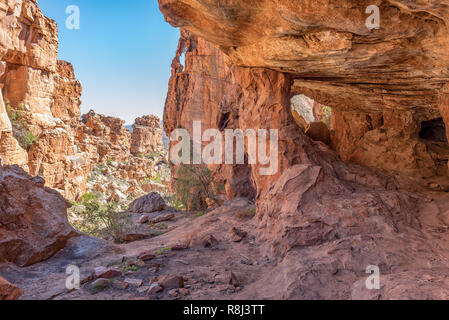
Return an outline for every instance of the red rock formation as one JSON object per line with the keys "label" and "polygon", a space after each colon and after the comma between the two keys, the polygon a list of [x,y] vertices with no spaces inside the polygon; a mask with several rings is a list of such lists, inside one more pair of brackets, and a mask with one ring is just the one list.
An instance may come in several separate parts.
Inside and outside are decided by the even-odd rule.
{"label": "red rock formation", "polygon": [[144,155],[154,153],[162,154],[164,150],[164,147],[162,143],[162,125],[159,118],[155,116],[150,115],[142,117],[136,119],[133,128],[131,139],[131,145],[130,152],[134,155]]}
{"label": "red rock formation", "polygon": [[[315,1],[266,1],[262,2],[240,1],[225,4],[210,0],[206,1],[186,0],[159,0],[160,8],[170,23],[203,37],[220,47],[234,65],[249,67],[264,67],[291,74],[293,81],[291,89],[292,94],[304,94],[318,102],[334,108],[336,114],[345,114],[346,121],[337,115],[340,124],[335,127],[334,145],[343,159],[419,177],[425,177],[441,175],[441,163],[447,161],[447,151],[438,146],[438,151],[419,140],[419,123],[441,117],[439,109],[447,109],[440,100],[444,94],[441,89],[449,79],[445,66],[448,57],[446,28],[443,20],[448,17],[445,4],[440,1],[424,4],[413,4],[409,1],[392,1],[372,3],[362,3],[355,1],[345,4],[325,0]],[[369,15],[365,13],[367,6],[375,4],[380,8],[382,25],[379,30],[369,30],[365,23]],[[384,112],[385,121],[378,129],[363,118],[379,119]],[[366,128],[352,136],[350,131]]]}
{"label": "red rock formation", "polygon": [[78,234],[71,227],[67,219],[67,209],[71,205],[59,193],[44,186],[45,182],[42,178],[29,176],[20,168],[16,166],[0,167],[0,262],[12,262],[22,266],[26,266],[47,259],[64,247],[67,240]]}
{"label": "red rock formation", "polygon": [[[438,93],[449,77],[445,67],[449,57],[445,21],[449,14],[445,1],[434,0],[417,4],[407,0],[361,2],[354,0],[348,1],[308,0],[294,1],[290,0],[242,1],[223,2],[212,0],[159,0],[161,10],[172,25],[188,30],[220,46],[236,65],[252,67],[265,67],[294,74],[296,79],[295,86],[311,93],[307,95],[324,104],[336,107],[370,110],[392,107],[436,109]],[[370,30],[365,26],[369,14],[364,13],[369,5],[376,5],[380,8],[381,26],[380,30]]]}
{"label": "red rock formation", "polygon": [[[365,29],[365,7],[354,1],[350,3],[322,1],[233,1],[159,0],[161,10],[171,24],[182,28],[180,44],[173,66],[164,120],[168,133],[178,126],[187,127],[194,119],[202,120],[206,127],[225,128],[270,128],[279,130],[279,170],[277,175],[267,177],[258,175],[259,165],[253,165],[240,179],[251,182],[257,192],[257,217],[259,221],[259,235],[283,261],[257,286],[241,295],[246,298],[330,299],[375,298],[375,293],[368,294],[358,273],[372,263],[380,266],[387,279],[381,291],[381,298],[417,296],[395,288],[416,288],[410,281],[416,277],[426,276],[437,281],[439,285],[425,287],[430,298],[446,296],[440,286],[447,289],[445,257],[440,262],[445,266],[437,270],[425,263],[433,259],[430,252],[438,239],[429,240],[429,225],[436,226],[429,213],[439,210],[427,202],[426,193],[418,182],[422,178],[437,178],[447,182],[447,143],[440,139],[429,141],[423,133],[429,119],[437,123],[429,136],[437,137],[441,127],[437,119],[442,116],[448,122],[447,92],[439,92],[447,80],[445,64],[447,58],[447,45],[444,22],[447,12],[442,3],[415,4],[405,1],[378,2],[385,20],[392,20],[390,25],[376,32]],[[332,108],[333,145],[338,154],[322,143],[310,140],[292,118],[290,98],[298,94],[304,94]],[[231,179],[234,166],[219,169],[224,181]],[[178,58],[187,47],[185,69],[180,66]],[[342,161],[339,157],[365,165],[387,170],[371,169]],[[412,276],[406,273],[411,269],[417,270]],[[435,249],[444,256],[446,250]]]}
{"label": "red rock formation", "polygon": [[16,300],[24,293],[21,289],[16,287],[10,283],[5,279],[1,277],[0,278],[0,300]]}
{"label": "red rock formation", "polygon": [[[83,190],[89,167],[84,154],[78,152],[72,127],[73,123],[79,121],[81,85],[75,78],[72,66],[68,62],[57,61],[58,47],[58,35],[56,23],[44,16],[35,1],[0,1],[0,8],[0,59],[5,65],[5,74],[0,78],[0,82],[4,85],[3,91],[5,100],[13,109],[20,110],[20,115],[13,123],[13,134],[7,133],[0,138],[0,156],[5,164],[19,164],[33,175],[39,175],[45,178],[48,186],[55,188],[68,197],[74,198],[78,190]],[[37,141],[27,153],[17,140],[17,126],[35,136]]]}
{"label": "red rock formation", "polygon": [[[218,128],[222,130],[229,128],[238,128],[239,117],[238,110],[232,103],[238,98],[239,88],[233,79],[232,71],[225,62],[226,57],[213,45],[187,32],[182,31],[176,56],[172,64],[172,75],[170,79],[164,114],[164,126],[169,137],[171,132],[180,127],[192,132],[193,121],[201,121],[203,131],[212,128]],[[227,193],[229,197],[242,196],[254,197],[255,193],[250,177],[250,168],[246,165],[239,165],[235,166],[215,166],[211,168],[218,179],[225,183]],[[185,66],[181,65],[180,58],[185,53]]]}
{"label": "red rock formation", "polygon": [[[15,117],[11,127],[1,95],[0,98],[0,154],[3,164],[18,164],[31,174],[43,177],[49,187],[56,189],[68,198],[75,199],[88,191],[87,179],[89,174],[96,164],[111,159],[118,160],[128,160],[130,156],[131,136],[121,120],[92,113],[83,116],[84,124],[80,120],[80,109],[82,88],[70,63],[57,60],[58,46],[58,35],[56,23],[44,16],[34,0],[0,0],[0,85],[3,89],[4,99],[11,110],[9,115],[20,114],[20,117]],[[132,149],[144,153],[152,149],[152,144],[159,151],[162,141],[160,124],[156,118],[141,118],[137,128]],[[24,146],[20,141],[24,134],[35,137],[35,142],[30,146]]]}
{"label": "red rock formation", "polygon": [[[117,118],[97,114],[91,110],[90,112],[82,116],[82,121],[84,126],[79,127],[78,140],[97,149],[94,152],[90,151],[92,159],[97,155],[99,157],[99,161],[107,160],[106,157],[119,161],[129,155],[129,152],[131,140],[131,133],[124,127],[125,122]],[[88,148],[85,144],[84,148]]]}

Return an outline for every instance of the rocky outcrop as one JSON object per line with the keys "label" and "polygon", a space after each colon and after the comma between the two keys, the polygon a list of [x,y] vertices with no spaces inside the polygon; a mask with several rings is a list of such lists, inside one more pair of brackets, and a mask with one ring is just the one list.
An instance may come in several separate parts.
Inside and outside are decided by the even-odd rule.
{"label": "rocky outcrop", "polygon": [[[212,128],[223,130],[227,128],[238,128],[239,118],[237,106],[233,104],[235,99],[240,93],[238,85],[233,80],[232,70],[225,62],[226,56],[215,46],[202,39],[195,36],[186,31],[182,31],[175,59],[172,64],[172,75],[170,79],[164,114],[164,126],[168,136],[177,128],[183,128],[192,133],[194,121],[201,121],[202,131]],[[250,168],[246,165],[237,165],[235,166],[210,166],[216,179],[224,183],[228,197],[244,196],[255,197],[255,190],[250,179]],[[185,67],[181,63],[181,55],[185,55]]]}
{"label": "rocky outcrop", "polygon": [[64,247],[68,239],[77,235],[70,225],[67,219],[67,209],[71,205],[59,193],[44,186],[45,182],[42,178],[29,176],[20,168],[16,166],[0,167],[0,262],[12,262],[21,266],[26,266],[47,259]]}
{"label": "rocky outcrop", "polygon": [[[448,181],[447,161],[448,145],[441,132],[448,117],[447,92],[441,89],[447,81],[447,53],[439,49],[447,48],[444,5],[437,1],[426,4],[412,4],[408,1],[378,1],[383,21],[391,22],[379,30],[368,30],[365,25],[365,8],[358,2],[350,3],[322,1],[266,1],[255,3],[244,1],[185,1],[159,0],[160,7],[168,22],[182,29],[177,55],[173,63],[164,119],[167,133],[178,127],[189,128],[193,120],[201,120],[206,128],[277,129],[279,133],[279,170],[272,176],[259,175],[261,165],[249,165],[240,173],[238,186],[231,183],[238,166],[219,167],[216,171],[227,185],[228,198],[242,193],[243,189],[255,191],[259,237],[282,262],[245,298],[320,299],[399,298],[405,293],[396,286],[415,287],[405,283],[418,275],[436,280],[439,285],[426,287],[428,297],[441,297],[447,284],[444,278],[448,268],[441,258],[442,268],[437,270],[425,264],[433,259],[430,253],[421,256],[413,251],[430,252],[438,237],[431,230],[447,227],[433,220],[438,211],[427,196],[428,188],[441,191]],[[331,148],[325,144],[330,140],[321,124],[317,134],[306,135],[304,127],[322,117],[311,100],[307,107],[292,111],[293,98],[299,95],[310,97],[319,104],[332,107]],[[387,278],[378,297],[368,293],[358,273],[373,264],[379,266]],[[179,58],[184,52],[186,64],[182,67]],[[261,294],[268,282],[272,291]],[[415,275],[405,274],[413,268]],[[445,250],[436,250],[443,255]]]}
{"label": "rocky outcrop", "polygon": [[289,74],[292,79],[291,92],[293,96],[305,95],[324,105],[332,107],[337,115],[335,119],[333,145],[343,159],[419,177],[447,175],[443,168],[447,162],[447,146],[430,146],[419,138],[421,122],[441,118],[447,119],[445,92],[444,88],[449,78],[445,65],[449,59],[447,52],[447,33],[444,20],[449,17],[441,1],[416,5],[408,1],[390,1],[369,3],[380,7],[381,27],[377,30],[368,29],[365,22],[370,15],[365,13],[368,5],[355,1],[349,5],[326,1],[266,1],[252,5],[242,0],[225,4],[214,1],[183,1],[159,0],[160,7],[168,22],[203,37],[216,45],[222,50],[233,65],[248,67],[263,67]]}
{"label": "rocky outcrop", "polygon": [[162,125],[159,118],[151,115],[142,117],[136,119],[133,128],[131,140],[131,145],[130,152],[134,155],[149,154],[153,153],[162,154],[164,153],[164,148],[162,140]]}
{"label": "rocky outcrop", "polygon": [[[88,176],[98,163],[112,159],[128,162],[131,156],[131,135],[120,119],[98,115],[92,112],[83,116],[83,122],[80,121],[80,110],[82,87],[80,83],[75,77],[73,66],[68,62],[57,60],[58,50],[58,32],[56,23],[43,15],[35,0],[1,0],[0,5],[0,84],[4,95],[0,98],[0,157],[3,164],[17,164],[32,175],[44,177],[47,186],[56,189],[67,198],[75,199],[89,191]],[[159,121],[154,117],[142,117],[138,122],[135,137],[132,141],[133,150],[144,155],[153,148],[162,154],[161,146],[162,140]]]}
{"label": "rocky outcrop", "polygon": [[[449,18],[444,1],[432,1],[416,4],[408,0],[374,1],[368,4],[357,1],[330,1],[326,0],[280,1],[270,0],[259,3],[244,1],[223,2],[211,0],[204,1],[192,0],[159,0],[160,6],[169,23],[190,31],[220,46],[236,65],[252,67],[265,67],[296,75],[295,87],[307,92],[309,96],[324,104],[338,107],[372,111],[387,107],[410,109],[437,109],[437,98],[441,88],[449,78],[445,66],[448,60],[447,45],[447,30],[444,22]],[[366,22],[370,14],[366,14],[367,5],[379,6],[381,22],[380,30],[367,29]]]}
{"label": "rocky outcrop", "polygon": [[97,114],[91,110],[90,112],[82,116],[82,123],[85,125],[78,128],[78,140],[84,142],[84,144],[82,148],[89,152],[91,158],[99,157],[95,162],[100,162],[109,158],[119,161],[129,156],[131,134],[125,127],[125,122],[117,118]]}

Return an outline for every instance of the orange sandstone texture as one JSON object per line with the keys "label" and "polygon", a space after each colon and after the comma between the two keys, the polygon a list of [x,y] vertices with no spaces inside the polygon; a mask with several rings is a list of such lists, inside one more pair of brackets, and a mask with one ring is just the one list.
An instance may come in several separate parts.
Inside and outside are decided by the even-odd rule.
{"label": "orange sandstone texture", "polygon": [[16,300],[24,293],[21,289],[16,287],[10,283],[5,279],[1,277],[0,278],[0,300]]}

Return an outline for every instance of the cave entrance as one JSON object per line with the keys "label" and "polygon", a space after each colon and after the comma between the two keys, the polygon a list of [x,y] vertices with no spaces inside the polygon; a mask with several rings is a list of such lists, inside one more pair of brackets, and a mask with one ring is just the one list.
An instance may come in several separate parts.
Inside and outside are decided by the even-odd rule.
{"label": "cave entrance", "polygon": [[442,118],[439,118],[427,121],[421,122],[421,129],[419,133],[419,137],[424,140],[428,141],[437,142],[448,144],[446,132],[446,127],[444,122]]}

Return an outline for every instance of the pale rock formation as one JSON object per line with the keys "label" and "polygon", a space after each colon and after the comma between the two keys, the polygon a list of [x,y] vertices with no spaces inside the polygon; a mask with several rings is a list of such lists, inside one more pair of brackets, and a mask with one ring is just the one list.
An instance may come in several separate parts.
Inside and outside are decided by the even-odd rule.
{"label": "pale rock formation", "polygon": [[291,104],[293,116],[295,120],[300,127],[305,128],[308,123],[314,122],[317,120],[314,114],[313,108],[315,103],[313,99],[311,99],[304,95],[295,95],[291,100]]}

